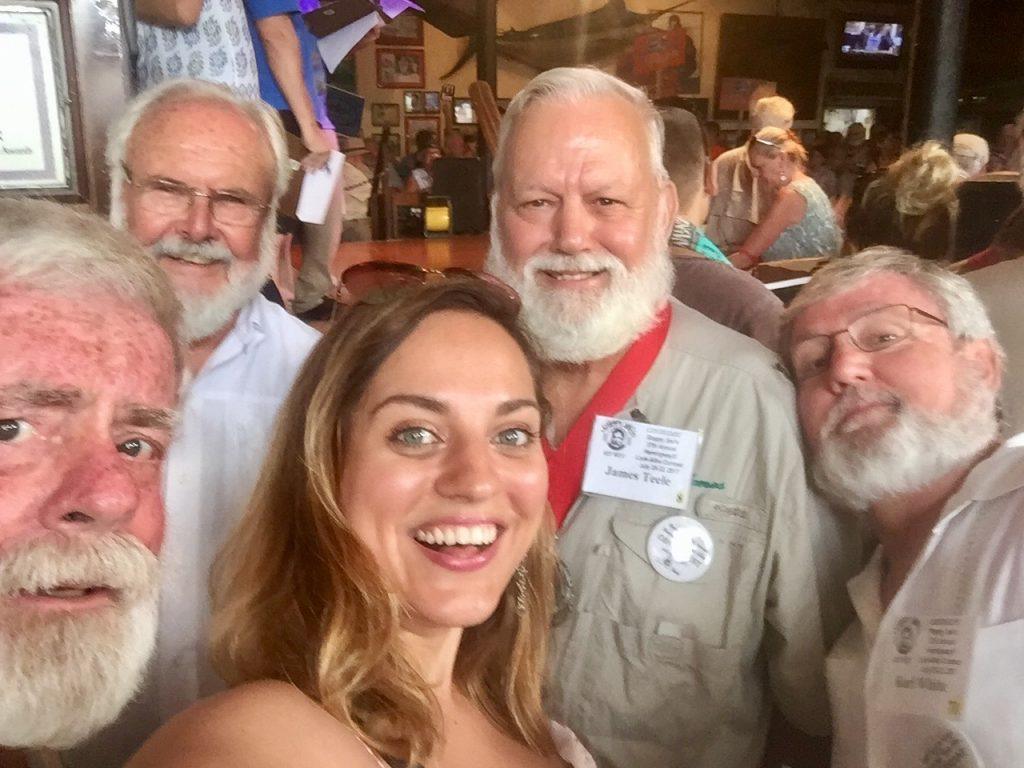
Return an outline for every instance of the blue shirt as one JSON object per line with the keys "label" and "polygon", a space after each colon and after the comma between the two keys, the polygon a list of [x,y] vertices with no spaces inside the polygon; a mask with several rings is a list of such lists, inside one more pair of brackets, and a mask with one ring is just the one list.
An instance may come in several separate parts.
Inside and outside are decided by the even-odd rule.
{"label": "blue shirt", "polygon": [[317,83],[324,80],[323,67],[316,45],[317,39],[309,30],[301,14],[300,0],[244,0],[252,39],[259,79],[260,96],[266,102],[278,110],[291,110],[270,68],[264,44],[255,25],[255,21],[278,15],[286,15],[290,17],[300,44],[304,82],[314,107],[314,112],[321,125],[327,124],[324,98],[318,92]]}

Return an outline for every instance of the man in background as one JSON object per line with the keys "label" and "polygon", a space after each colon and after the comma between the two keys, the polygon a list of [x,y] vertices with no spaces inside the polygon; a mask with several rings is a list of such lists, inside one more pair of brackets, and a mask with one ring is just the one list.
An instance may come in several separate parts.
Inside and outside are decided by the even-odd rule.
{"label": "man in background", "polygon": [[39,751],[70,748],[114,720],[140,684],[157,633],[158,559],[164,535],[164,510],[160,492],[162,463],[170,442],[183,366],[178,336],[180,309],[161,271],[134,241],[98,219],[52,203],[0,199],[0,493],[0,766],[22,768],[57,758]]}
{"label": "man in background", "polygon": [[[732,253],[742,245],[773,202],[770,194],[760,188],[757,177],[749,162],[746,142],[740,146],[723,153],[714,161],[713,168],[716,192],[712,198],[708,219],[708,236],[726,253]],[[795,111],[791,102],[779,95],[758,99],[751,111],[750,120],[752,134],[767,126],[788,129],[792,127]]]}
{"label": "man in background", "polygon": [[158,725],[200,698],[224,687],[206,658],[205,641],[208,614],[207,576],[216,552],[247,503],[256,482],[278,409],[319,334],[259,294],[277,252],[274,213],[290,171],[278,115],[262,102],[243,99],[220,86],[199,81],[180,81],[153,88],[135,99],[112,129],[106,154],[111,178],[111,222],[135,235],[165,271],[184,307],[183,325],[189,385],[184,395],[180,428],[169,451],[165,486],[168,526],[158,644],[148,684],[117,725],[79,751],[81,766],[109,766],[123,763]]}
{"label": "man in background", "polygon": [[678,209],[670,238],[671,254],[675,272],[673,297],[719,323],[759,341],[773,351],[777,349],[779,318],[783,309],[783,303],[758,280],[747,272],[734,268],[701,228],[708,212],[710,196],[714,194],[714,178],[705,148],[704,137],[699,123],[693,114],[680,108],[662,108],[661,113],[665,128],[664,165],[676,189]]}
{"label": "man in background", "polygon": [[[332,150],[339,150],[338,138],[326,109],[326,72],[316,46],[316,39],[308,28],[301,12],[319,7],[317,0],[244,0],[249,19],[262,99],[279,112],[286,131],[300,137],[307,154],[301,161],[305,172],[315,172],[325,167]],[[301,223],[302,265],[296,278],[292,312],[306,321],[329,320],[334,310],[332,278],[329,271],[342,235],[344,198],[340,176],[323,224]]]}
{"label": "man in background", "polygon": [[951,154],[959,167],[963,170],[966,179],[975,178],[985,173],[989,162],[989,145],[985,139],[975,134],[965,133],[959,133],[954,136]]}

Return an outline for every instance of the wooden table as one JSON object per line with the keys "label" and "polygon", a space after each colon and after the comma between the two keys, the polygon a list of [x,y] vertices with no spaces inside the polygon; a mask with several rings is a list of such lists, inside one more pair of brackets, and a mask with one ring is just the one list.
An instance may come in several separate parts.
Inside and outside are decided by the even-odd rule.
{"label": "wooden table", "polygon": [[366,261],[379,260],[411,263],[434,269],[443,269],[447,267],[460,267],[476,270],[482,269],[487,252],[489,239],[487,235],[456,235],[442,238],[421,238],[351,243],[341,243],[330,268],[335,279],[349,266]]}

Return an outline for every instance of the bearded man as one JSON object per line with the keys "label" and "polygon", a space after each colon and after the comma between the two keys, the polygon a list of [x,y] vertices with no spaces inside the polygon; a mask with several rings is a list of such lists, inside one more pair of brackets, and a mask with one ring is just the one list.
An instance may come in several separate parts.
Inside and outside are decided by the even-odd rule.
{"label": "bearded man", "polygon": [[1019,437],[998,445],[997,397],[1002,371],[1002,353],[981,301],[962,277],[897,249],[875,248],[829,265],[814,276],[788,310],[783,329],[787,359],[797,380],[800,421],[812,454],[814,479],[836,502],[865,518],[880,542],[869,564],[848,586],[858,616],[828,656],[828,678],[836,732],[832,765],[841,768],[941,765],[1005,767],[1024,765],[1024,735],[1016,725],[1024,721],[1024,585],[1024,443]]}
{"label": "bearded man", "polygon": [[[559,550],[571,586],[554,630],[549,703],[554,717],[576,730],[602,767],[744,768],[761,764],[772,707],[809,735],[828,734],[824,671],[825,646],[845,621],[841,584],[853,566],[836,519],[808,489],[793,408],[793,393],[773,354],[756,342],[713,322],[671,298],[673,267],[667,250],[677,199],[664,167],[662,119],[642,92],[598,70],[565,68],[543,72],[514,98],[502,123],[495,163],[494,215],[488,270],[521,292],[523,320],[546,362],[545,393],[554,411],[547,442],[551,503],[560,527]],[[584,482],[584,474],[623,480],[626,488]],[[693,480],[678,468],[693,462]]]}
{"label": "bearded man", "polygon": [[114,232],[103,220],[50,203],[0,199],[0,553],[0,766],[34,766],[41,750],[62,750],[89,736],[114,719],[138,687],[154,644],[159,580],[157,559],[163,539],[164,513],[160,492],[161,464],[170,441],[182,368],[177,329],[181,312],[160,270],[132,239]]}
{"label": "bearded man", "polygon": [[207,578],[215,553],[245,506],[254,487],[280,405],[319,334],[258,294],[276,256],[274,211],[289,174],[287,152],[278,115],[264,104],[242,98],[223,86],[197,81],[171,81],[140,94],[113,129],[106,154],[111,177],[112,223],[131,232],[149,250],[166,273],[184,307],[187,370],[192,377],[184,397],[182,423],[168,457],[165,496],[169,529],[158,642],[149,684],[118,727],[98,740],[95,757],[80,756],[83,765],[120,765],[159,724],[194,701],[224,687],[205,657],[205,637],[208,614]]}

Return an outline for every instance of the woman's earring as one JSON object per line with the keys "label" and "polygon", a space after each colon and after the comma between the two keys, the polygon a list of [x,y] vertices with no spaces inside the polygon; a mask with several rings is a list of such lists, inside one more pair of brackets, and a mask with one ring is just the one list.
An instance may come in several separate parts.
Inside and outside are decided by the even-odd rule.
{"label": "woman's earring", "polygon": [[520,564],[515,571],[516,607],[517,613],[521,615],[525,615],[527,608],[527,592],[528,588],[527,577],[527,571],[525,565]]}

